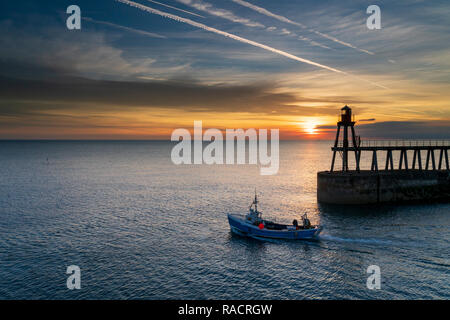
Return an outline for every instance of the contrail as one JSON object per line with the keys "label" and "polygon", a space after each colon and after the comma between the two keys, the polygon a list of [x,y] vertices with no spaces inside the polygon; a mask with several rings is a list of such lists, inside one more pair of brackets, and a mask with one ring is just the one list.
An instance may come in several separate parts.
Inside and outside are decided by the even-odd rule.
{"label": "contrail", "polygon": [[271,12],[264,8],[257,6],[246,1],[240,0],[232,0],[233,2],[251,9],[261,14],[271,17],[280,21],[286,23],[300,27],[316,34],[320,36],[340,44],[368,54],[370,55],[374,55],[374,53],[364,49],[359,48],[349,43],[340,40],[334,37],[320,32],[306,26],[302,24],[291,20],[283,16]]}
{"label": "contrail", "polygon": [[83,20],[88,21],[94,23],[106,25],[112,27],[123,30],[131,32],[138,34],[155,38],[168,38],[166,37],[158,34],[145,31],[128,27],[108,22],[105,21],[95,20],[91,18],[87,17],[82,17]]}
{"label": "contrail", "polygon": [[200,11],[206,12],[206,13],[223,18],[236,23],[240,23],[249,27],[254,27],[265,28],[265,26],[258,22],[253,21],[246,18],[241,17],[237,16],[232,12],[228,10],[216,8],[211,4],[209,3],[197,0],[175,0],[185,5],[190,6]]}
{"label": "contrail", "polygon": [[206,18],[203,16],[198,14],[185,10],[177,8],[173,6],[172,6],[162,3],[152,0],[146,0],[148,1],[157,4],[182,12],[199,17],[204,18]]}
{"label": "contrail", "polygon": [[[207,13],[233,22],[242,24],[249,27],[256,27],[265,28],[267,32],[273,31],[274,27],[269,27],[267,28],[261,23],[237,16],[232,12],[228,10],[216,8],[211,4],[202,0],[174,0],[181,3],[192,7],[196,9]],[[309,38],[302,36],[298,36],[298,40],[304,41],[308,43],[313,46],[317,46],[321,47],[325,49],[332,49],[315,41]],[[296,34],[285,29],[283,29],[282,35],[286,35],[297,36]]]}
{"label": "contrail", "polygon": [[315,62],[307,59],[296,56],[286,52],[260,43],[223,31],[217,29],[206,25],[201,23],[196,22],[186,18],[181,17],[152,8],[132,1],[126,0],[115,0],[117,1],[139,9],[151,13],[180,22],[185,23],[198,28],[230,38],[236,40],[240,42],[249,44],[280,55],[287,57],[287,58],[301,62],[334,72],[351,76],[367,82],[371,84],[379,87],[384,89],[388,89],[388,88],[376,83],[366,80],[360,78],[338,69],[321,64]]}

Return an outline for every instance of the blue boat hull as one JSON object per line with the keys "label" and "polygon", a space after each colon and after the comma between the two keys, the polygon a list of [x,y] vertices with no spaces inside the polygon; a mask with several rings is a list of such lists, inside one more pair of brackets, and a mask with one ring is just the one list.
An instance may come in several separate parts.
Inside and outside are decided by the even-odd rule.
{"label": "blue boat hull", "polygon": [[295,240],[304,239],[311,239],[317,236],[321,232],[322,228],[321,226],[316,227],[311,229],[289,230],[277,230],[261,229],[257,226],[252,225],[247,223],[242,219],[238,217],[228,214],[228,218],[231,230],[235,233],[240,235],[258,238],[283,239]]}

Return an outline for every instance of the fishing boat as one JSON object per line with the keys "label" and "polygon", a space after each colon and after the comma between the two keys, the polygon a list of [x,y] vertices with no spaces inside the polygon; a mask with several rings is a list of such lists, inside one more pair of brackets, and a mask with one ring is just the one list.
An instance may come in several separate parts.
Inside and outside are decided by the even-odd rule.
{"label": "fishing boat", "polygon": [[249,213],[243,216],[228,214],[228,220],[230,225],[231,231],[237,234],[254,238],[286,239],[294,240],[305,239],[311,239],[319,235],[322,230],[322,226],[318,225],[312,225],[307,217],[307,214],[302,215],[302,224],[299,224],[297,220],[293,220],[292,225],[280,224],[262,218],[262,212],[258,211],[258,199],[255,191],[255,197],[249,208]]}

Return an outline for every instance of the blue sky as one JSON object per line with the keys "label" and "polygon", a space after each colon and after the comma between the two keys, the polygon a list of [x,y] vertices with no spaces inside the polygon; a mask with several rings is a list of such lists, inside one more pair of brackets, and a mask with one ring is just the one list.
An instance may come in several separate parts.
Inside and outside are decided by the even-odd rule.
{"label": "blue sky", "polygon": [[[63,137],[107,138],[120,136],[150,138],[166,136],[172,128],[187,126],[195,119],[207,121],[209,126],[223,128],[235,124],[242,127],[281,127],[289,138],[302,133],[302,128],[313,126],[325,128],[333,123],[337,109],[344,104],[352,105],[361,119],[376,119],[371,122],[389,122],[392,129],[389,135],[396,136],[395,123],[405,132],[408,123],[420,121],[424,137],[448,137],[450,116],[449,96],[450,66],[450,1],[280,1],[250,0],[244,1],[261,9],[252,9],[232,0],[159,0],[173,9],[147,0],[135,1],[142,5],[185,18],[342,72],[338,73],[306,63],[214,33],[112,0],[91,1],[2,1],[0,8],[2,81],[6,84],[0,104],[0,122],[4,124],[0,138],[26,138],[37,133],[43,138],[55,138],[55,128],[48,125],[52,118],[71,128]],[[65,9],[72,4],[79,5],[83,17],[81,30],[67,30]],[[381,30],[368,30],[366,8],[374,3],[381,8]],[[127,97],[111,99],[110,89],[122,87]],[[65,82],[74,89],[74,93],[60,85]],[[30,90],[41,83],[42,90]]]}

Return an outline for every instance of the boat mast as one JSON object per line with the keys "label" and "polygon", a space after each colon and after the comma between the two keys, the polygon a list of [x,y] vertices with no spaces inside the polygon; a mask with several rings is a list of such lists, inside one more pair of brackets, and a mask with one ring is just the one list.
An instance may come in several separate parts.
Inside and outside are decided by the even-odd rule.
{"label": "boat mast", "polygon": [[256,187],[255,189],[255,197],[254,202],[255,208],[255,212],[258,213],[257,207],[258,199],[257,201]]}

